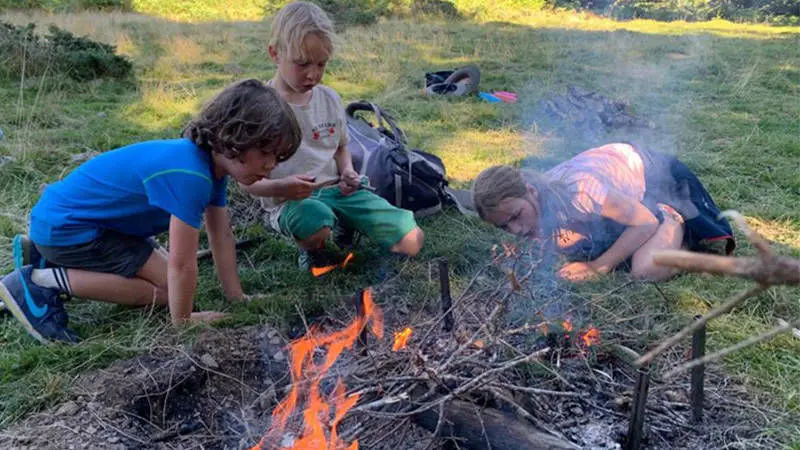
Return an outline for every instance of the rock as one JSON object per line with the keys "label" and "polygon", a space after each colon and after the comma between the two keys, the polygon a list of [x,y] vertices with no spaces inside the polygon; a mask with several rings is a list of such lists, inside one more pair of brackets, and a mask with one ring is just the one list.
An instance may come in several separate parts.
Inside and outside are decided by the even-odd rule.
{"label": "rock", "polygon": [[201,356],[200,360],[204,365],[213,369],[218,369],[219,365],[213,357],[209,354],[205,353]]}
{"label": "rock", "polygon": [[117,444],[115,443],[119,442],[119,438],[116,436],[112,436],[108,438],[107,439],[106,441],[111,444]]}
{"label": "rock", "polygon": [[282,344],[282,339],[279,337],[281,336],[274,336],[269,340],[269,344],[272,345],[278,345]]}
{"label": "rock", "polygon": [[93,435],[97,432],[97,428],[91,425],[86,428],[83,430],[87,433],[91,435]]}
{"label": "rock", "polygon": [[91,150],[77,154],[71,156],[71,162],[76,163],[81,163],[86,161],[96,156],[99,152],[92,150]]}
{"label": "rock", "polygon": [[107,117],[107,113],[103,112],[99,112],[95,115],[99,118],[103,118]]}
{"label": "rock", "polygon": [[[7,164],[16,161],[14,160],[16,159],[11,156],[0,156],[0,168]],[[1,140],[3,138],[1,137],[0,137]]]}
{"label": "rock", "polygon": [[76,414],[80,409],[79,405],[73,401],[68,401],[70,402],[65,403],[57,410],[56,415],[59,416],[72,416]]}
{"label": "rock", "polygon": [[274,385],[270,385],[262,394],[260,394],[257,400],[258,406],[261,410],[268,410],[272,407],[274,402],[275,402],[276,396]]}
{"label": "rock", "polygon": [[282,351],[278,351],[273,355],[273,359],[277,361],[283,361],[285,360],[285,356]]}

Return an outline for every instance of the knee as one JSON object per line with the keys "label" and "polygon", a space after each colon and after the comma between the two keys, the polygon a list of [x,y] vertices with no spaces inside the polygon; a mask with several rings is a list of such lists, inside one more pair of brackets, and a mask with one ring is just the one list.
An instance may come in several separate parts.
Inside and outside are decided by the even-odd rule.
{"label": "knee", "polygon": [[418,226],[404,236],[396,245],[391,248],[391,251],[404,254],[411,257],[416,256],[422,248],[424,244],[424,233]]}
{"label": "knee", "polygon": [[656,265],[654,262],[652,257],[644,257],[640,258],[634,258],[632,262],[631,273],[632,276],[637,279],[649,281],[664,281],[674,276],[677,272],[676,270]]}
{"label": "knee", "polygon": [[323,227],[306,238],[302,240],[298,239],[298,244],[303,248],[307,250],[315,250],[320,248],[324,246],[326,241],[331,235],[331,228],[326,226]]}

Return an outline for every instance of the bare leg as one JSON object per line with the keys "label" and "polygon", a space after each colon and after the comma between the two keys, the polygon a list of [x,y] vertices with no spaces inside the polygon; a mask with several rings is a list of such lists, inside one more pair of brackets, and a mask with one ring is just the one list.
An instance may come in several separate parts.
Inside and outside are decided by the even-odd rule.
{"label": "bare leg", "polygon": [[415,227],[402,238],[398,243],[391,247],[392,252],[404,254],[413,257],[420,251],[424,243],[424,233],[419,227]]}
{"label": "bare leg", "polygon": [[154,303],[163,305],[167,303],[167,259],[162,252],[154,251],[150,257],[134,278],[126,278],[118,275],[74,269],[68,269],[67,273],[73,293],[75,296],[118,304],[133,306],[145,306]]}
{"label": "bare leg", "polygon": [[664,221],[658,228],[655,234],[636,251],[632,257],[632,268],[631,272],[634,277],[654,281],[662,281],[671,278],[677,274],[679,270],[655,265],[653,261],[653,253],[660,250],[671,250],[680,249],[682,244],[684,233],[683,224],[679,223],[670,216],[665,215]]}
{"label": "bare leg", "polygon": [[321,249],[324,245],[325,241],[328,239],[331,234],[331,229],[327,227],[323,227],[318,231],[304,240],[296,240],[299,246],[305,250],[310,251]]}

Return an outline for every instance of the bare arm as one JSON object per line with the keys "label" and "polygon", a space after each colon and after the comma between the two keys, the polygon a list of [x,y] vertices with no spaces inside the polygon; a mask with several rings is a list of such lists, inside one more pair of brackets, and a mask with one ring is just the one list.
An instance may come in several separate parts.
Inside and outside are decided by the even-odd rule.
{"label": "bare arm", "polygon": [[314,183],[314,178],[306,175],[294,175],[278,179],[263,179],[251,185],[238,184],[241,188],[252,195],[263,197],[273,197],[291,200],[300,200],[309,197],[313,192],[316,187]]}
{"label": "bare arm", "polygon": [[245,191],[253,195],[263,197],[279,197],[280,184],[281,180],[262,179],[248,186],[249,185],[238,184]]}
{"label": "bare arm", "polygon": [[344,174],[346,170],[353,170],[352,156],[345,146],[340,145],[337,149],[334,155],[335,160],[340,174]]}
{"label": "bare arm", "polygon": [[193,313],[193,299],[196,289],[198,272],[196,254],[198,245],[199,231],[172,215],[169,230],[170,240],[168,264],[168,305],[172,321],[175,325],[193,322],[209,322],[224,318],[226,314],[215,312],[203,312]]}
{"label": "bare arm", "polygon": [[601,210],[601,215],[627,226],[618,239],[613,243],[609,249],[589,264],[594,270],[600,273],[607,273],[630,256],[646,242],[651,238],[658,228],[659,222],[652,212],[641,203],[630,199],[613,192],[609,192]]}
{"label": "bare arm", "polygon": [[193,304],[193,298],[196,288],[198,271],[197,266],[196,253],[198,245],[199,230],[192,227],[173,215],[170,220],[169,235],[168,284],[168,305],[173,324],[179,324],[189,322]]}
{"label": "bare arm", "polygon": [[349,195],[356,191],[359,187],[360,183],[360,177],[353,167],[352,158],[350,153],[345,146],[340,145],[335,152],[334,157],[339,171],[340,177],[339,187],[342,194]]}
{"label": "bare arm", "polygon": [[214,261],[225,294],[228,299],[241,300],[244,296],[237,269],[235,241],[232,231],[227,207],[221,207],[209,206],[205,213],[205,222]]}

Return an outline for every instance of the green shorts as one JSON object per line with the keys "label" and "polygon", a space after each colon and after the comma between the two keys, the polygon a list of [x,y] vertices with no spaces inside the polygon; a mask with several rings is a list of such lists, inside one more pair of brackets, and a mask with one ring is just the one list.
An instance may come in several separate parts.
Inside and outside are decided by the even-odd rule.
{"label": "green shorts", "polygon": [[365,189],[359,190],[348,196],[342,195],[337,185],[316,190],[309,198],[298,201],[287,201],[280,214],[279,223],[282,232],[299,240],[305,240],[323,228],[333,228],[340,220],[343,226],[357,230],[379,244],[383,248],[390,249],[417,226],[412,212],[395,207],[381,197]]}

